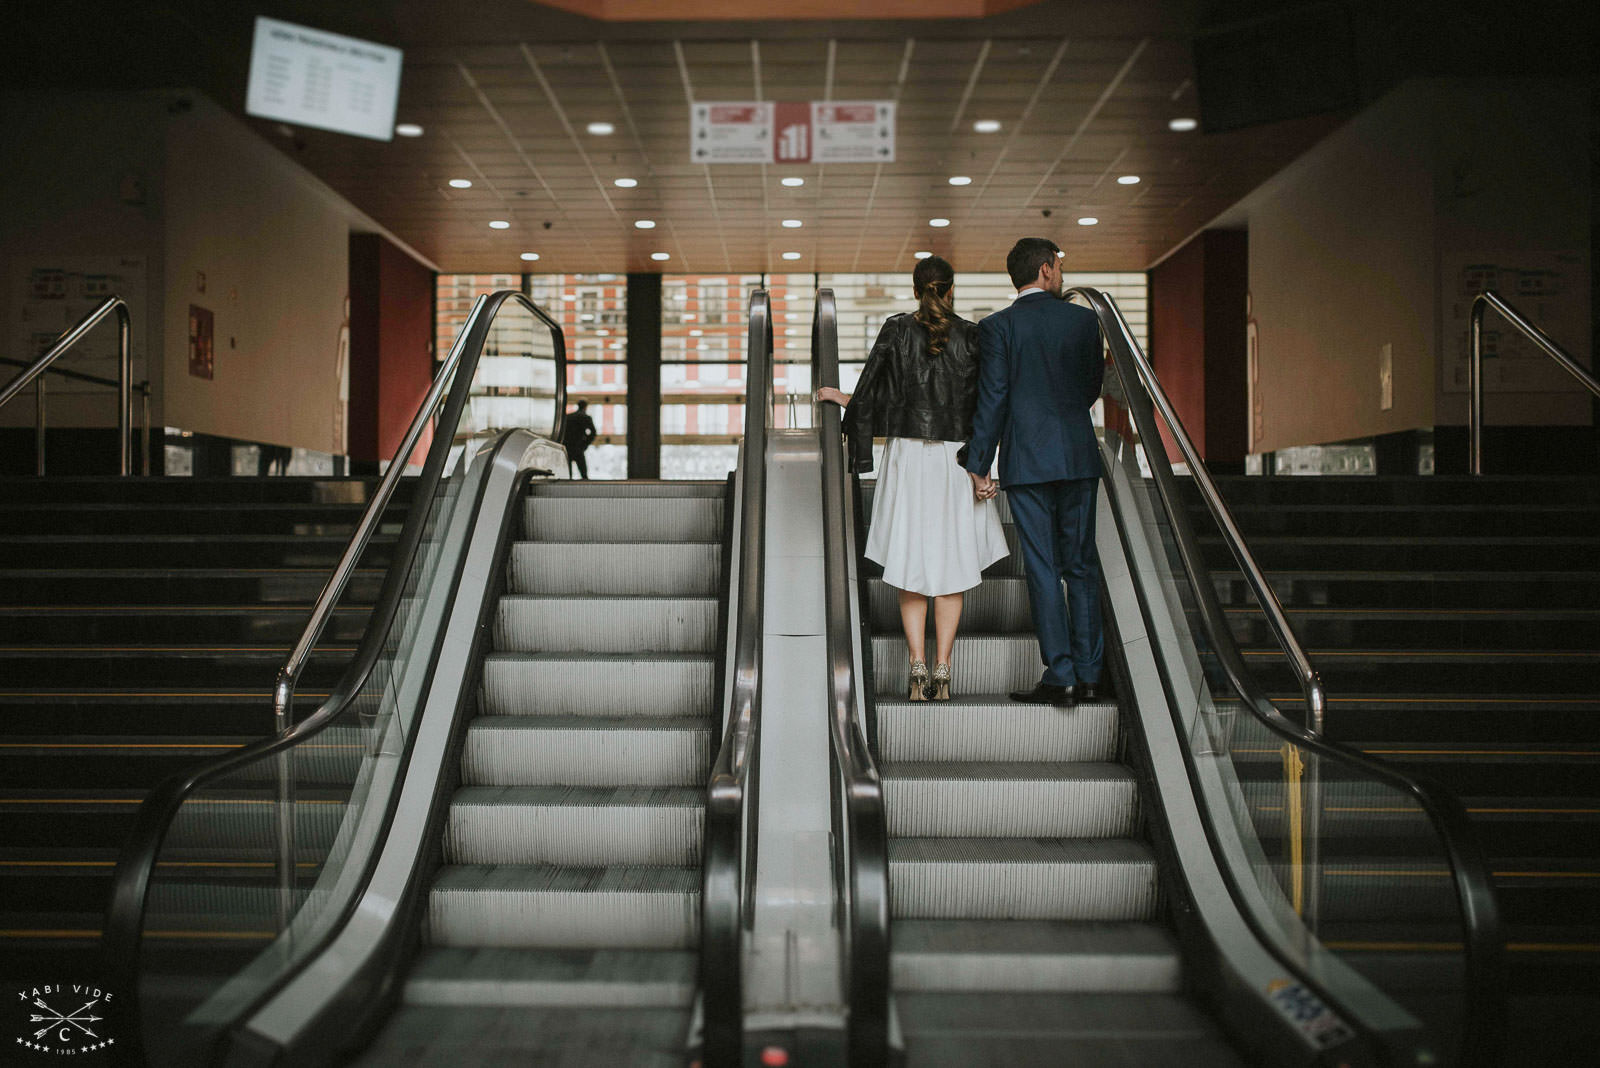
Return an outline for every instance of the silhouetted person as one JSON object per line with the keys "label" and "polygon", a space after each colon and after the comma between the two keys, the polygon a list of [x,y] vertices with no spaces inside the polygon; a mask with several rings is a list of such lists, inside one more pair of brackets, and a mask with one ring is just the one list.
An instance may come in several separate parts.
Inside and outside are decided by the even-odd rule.
{"label": "silhouetted person", "polygon": [[288,466],[292,458],[292,447],[286,446],[263,444],[259,445],[258,466],[258,477],[264,477],[272,474],[286,475]]}
{"label": "silhouetted person", "polygon": [[579,400],[574,411],[567,414],[563,429],[562,443],[568,456],[570,477],[572,465],[576,465],[580,478],[587,480],[589,476],[584,453],[597,434],[594,422],[586,412],[587,401]]}

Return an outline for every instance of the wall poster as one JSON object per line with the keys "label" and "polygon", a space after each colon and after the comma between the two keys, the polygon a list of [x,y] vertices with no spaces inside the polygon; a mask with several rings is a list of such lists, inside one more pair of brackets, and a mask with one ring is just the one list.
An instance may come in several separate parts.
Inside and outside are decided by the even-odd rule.
{"label": "wall poster", "polygon": [[188,369],[191,376],[209,380],[214,379],[214,317],[211,310],[190,304],[188,316]]}
{"label": "wall poster", "polygon": [[[1445,393],[1469,392],[1470,314],[1474,296],[1485,289],[1495,292],[1580,363],[1590,367],[1588,328],[1588,270],[1583,255],[1564,252],[1511,252],[1465,259],[1445,260],[1441,265],[1443,375],[1442,388]],[[1583,389],[1562,369],[1492,309],[1484,318],[1484,389],[1486,393],[1566,392]]]}
{"label": "wall poster", "polygon": [[[147,260],[142,256],[85,255],[13,257],[9,277],[12,313],[9,358],[33,360],[52,346],[58,338],[111,295],[120,296],[127,304],[130,317],[131,376],[134,384],[147,378],[145,343],[148,309],[146,291]],[[56,366],[116,381],[118,373],[117,328],[114,316],[97,324]],[[51,396],[70,394],[115,395],[106,387],[52,374],[46,387]]]}

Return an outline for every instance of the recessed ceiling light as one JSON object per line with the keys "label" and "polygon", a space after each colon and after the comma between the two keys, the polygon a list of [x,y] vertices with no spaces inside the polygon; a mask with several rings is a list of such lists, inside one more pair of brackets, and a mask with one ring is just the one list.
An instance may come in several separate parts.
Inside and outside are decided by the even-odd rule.
{"label": "recessed ceiling light", "polygon": [[670,259],[670,254],[663,252],[655,252],[651,254],[651,259],[655,261],[665,261]]}
{"label": "recessed ceiling light", "polygon": [[638,219],[634,224],[636,228],[646,230],[653,229],[656,225],[655,221],[648,219]]}
{"label": "recessed ceiling light", "polygon": [[524,252],[519,256],[522,260],[531,262],[540,260],[540,255],[535,252]]}
{"label": "recessed ceiling light", "polygon": [[948,178],[948,184],[955,186],[965,186],[970,185],[972,181],[972,177],[959,175],[957,176],[952,176]]}
{"label": "recessed ceiling light", "polygon": [[1099,221],[1098,217],[1087,216],[1076,219],[1079,226],[1090,226],[1097,225]]}
{"label": "recessed ceiling light", "polygon": [[931,257],[933,253],[929,251],[918,251],[914,253],[914,257],[918,260],[926,259]]}
{"label": "recessed ceiling light", "polygon": [[782,258],[785,260],[797,260],[801,258],[801,253],[796,251],[790,251],[782,253]]}
{"label": "recessed ceiling light", "polygon": [[616,178],[613,183],[616,187],[623,188],[635,188],[638,184],[638,180],[633,178]]}
{"label": "recessed ceiling light", "polygon": [[608,122],[598,121],[587,123],[586,130],[591,134],[601,136],[610,135],[615,132],[615,128],[613,124]]}
{"label": "recessed ceiling light", "polygon": [[511,225],[510,221],[502,220],[493,220],[489,222],[490,228],[500,230],[509,229]]}
{"label": "recessed ceiling light", "polygon": [[781,225],[785,228],[799,228],[803,226],[803,221],[799,219],[783,219]]}
{"label": "recessed ceiling light", "polygon": [[409,137],[418,137],[422,136],[424,132],[424,128],[418,124],[410,123],[402,123],[395,126],[395,133],[400,136]]}
{"label": "recessed ceiling light", "polygon": [[470,180],[457,178],[458,179],[450,179],[448,183],[452,188],[463,189],[471,188],[473,184]]}
{"label": "recessed ceiling light", "polygon": [[1170,120],[1168,124],[1169,129],[1178,132],[1186,132],[1195,130],[1198,126],[1197,119],[1186,117],[1178,117]]}
{"label": "recessed ceiling light", "polygon": [[982,119],[973,122],[973,128],[976,132],[985,133],[997,132],[1001,128],[1001,124],[998,120],[988,119]]}
{"label": "recessed ceiling light", "polygon": [[1141,180],[1140,176],[1136,175],[1124,175],[1117,178],[1118,184],[1125,185],[1133,185],[1138,184]]}
{"label": "recessed ceiling light", "polygon": [[933,218],[928,220],[928,224],[932,227],[939,228],[948,227],[951,221],[947,218]]}
{"label": "recessed ceiling light", "polygon": [[781,185],[788,187],[799,187],[805,185],[805,178],[796,176],[781,178]]}

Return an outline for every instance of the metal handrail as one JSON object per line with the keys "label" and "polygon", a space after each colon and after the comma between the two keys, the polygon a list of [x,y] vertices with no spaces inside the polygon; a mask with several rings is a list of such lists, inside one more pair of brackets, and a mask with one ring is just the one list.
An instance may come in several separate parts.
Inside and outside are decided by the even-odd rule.
{"label": "metal handrail", "polygon": [[[130,475],[131,457],[131,330],[128,306],[121,296],[112,295],[60,336],[54,344],[0,391],[1,408],[73,347],[96,325],[109,314],[116,312],[118,331],[118,425],[119,475]],[[40,417],[42,426],[43,404],[41,392]]]}
{"label": "metal handrail", "polygon": [[117,975],[129,1003],[136,1006],[141,935],[153,871],[169,827],[189,796],[207,783],[269,755],[280,759],[278,843],[280,890],[294,872],[294,820],[283,806],[292,803],[293,791],[285,772],[288,750],[319,734],[347,711],[380,658],[405,591],[406,575],[421,544],[428,508],[442,480],[454,434],[468,401],[472,381],[493,319],[508,301],[522,305],[552,329],[557,367],[557,424],[564,409],[565,345],[558,324],[520,292],[505,290],[480,296],[406,434],[346,550],[322,591],[306,627],[274,687],[275,716],[286,722],[295,681],[379,522],[404,468],[429,420],[438,412],[438,428],[450,431],[435,433],[418,481],[417,505],[410,509],[378,598],[351,663],[319,708],[303,721],[289,723],[274,735],[164,780],[141,804],[117,862],[103,939],[107,966]]}
{"label": "metal handrail", "polygon": [[1222,497],[1113,298],[1089,287],[1075,287],[1068,293],[1083,297],[1100,319],[1113,362],[1132,396],[1121,398],[1138,432],[1207,636],[1243,707],[1277,737],[1336,763],[1360,769],[1361,773],[1410,796],[1429,820],[1442,842],[1465,925],[1466,999],[1461,1064],[1497,1065],[1504,1017],[1503,980],[1504,938],[1487,864],[1466,810],[1456,796],[1428,781],[1408,776],[1364,753],[1328,739],[1310,723],[1301,724],[1283,715],[1266,695],[1247,666],[1222,609],[1178,490],[1177,481],[1164,449],[1152,402],[1160,409],[1171,437],[1180,447],[1208,507],[1261,605],[1275,604],[1282,627],[1281,641],[1305,654],[1230,515]]}
{"label": "metal handrail", "polygon": [[[851,483],[845,467],[841,411],[835,404],[822,404],[820,414],[824,543],[826,635],[830,685],[832,750],[841,786],[847,855],[841,873],[848,881],[845,905],[848,953],[844,956],[849,1064],[860,1066],[885,1064],[888,1046],[889,935],[889,893],[887,827],[882,783],[857,711],[855,642],[851,619],[850,564],[853,555]],[[819,289],[813,321],[813,370],[815,386],[839,387],[836,307],[832,289]]]}
{"label": "metal handrail", "polygon": [[1470,400],[1469,433],[1470,473],[1475,476],[1483,474],[1482,441],[1484,414],[1482,363],[1483,355],[1483,321],[1486,311],[1492,308],[1596,397],[1600,399],[1600,382],[1549,337],[1492,290],[1485,290],[1475,296],[1471,305],[1469,376]]}
{"label": "metal handrail", "polygon": [[[45,430],[46,425],[45,384],[47,375],[51,375],[116,388],[119,384],[117,380],[51,365],[34,382],[36,393],[36,474],[42,478],[46,470]],[[141,432],[141,474],[147,476],[151,473],[150,460],[150,401],[152,394],[148,379],[133,383],[130,389],[139,393],[141,400],[140,428]],[[22,368],[31,368],[31,362],[0,357],[0,365]]]}
{"label": "metal handrail", "polygon": [[756,860],[758,748],[761,712],[761,688],[767,437],[773,402],[772,347],[773,337],[769,294],[757,289],[750,296],[747,342],[747,377],[740,513],[739,569],[733,583],[737,593],[732,680],[723,739],[709,779],[704,820],[701,913],[700,985],[703,999],[703,1059],[708,1068],[735,1068],[743,1063],[742,935],[752,921]]}

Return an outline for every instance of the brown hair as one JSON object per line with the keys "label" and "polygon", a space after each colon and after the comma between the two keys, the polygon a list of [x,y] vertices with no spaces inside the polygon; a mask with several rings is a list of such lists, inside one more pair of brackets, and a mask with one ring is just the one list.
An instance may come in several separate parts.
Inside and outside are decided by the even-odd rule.
{"label": "brown hair", "polygon": [[928,352],[929,356],[936,356],[943,352],[949,333],[951,320],[954,316],[951,294],[954,278],[953,267],[940,256],[928,256],[917,263],[912,275],[913,289],[920,305],[912,317],[927,329],[929,335]]}

